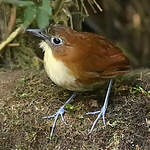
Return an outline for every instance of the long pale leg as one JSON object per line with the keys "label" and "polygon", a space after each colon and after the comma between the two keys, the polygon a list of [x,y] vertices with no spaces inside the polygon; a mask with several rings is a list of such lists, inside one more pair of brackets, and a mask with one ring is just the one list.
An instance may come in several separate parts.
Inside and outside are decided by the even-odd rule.
{"label": "long pale leg", "polygon": [[43,117],[44,119],[47,118],[45,119],[54,118],[54,123],[53,121],[52,128],[50,133],[50,137],[52,137],[56,124],[57,120],[60,114],[62,120],[65,125],[66,125],[66,123],[64,119],[64,115],[63,117],[65,109],[65,105],[71,102],[71,101],[76,95],[75,91],[70,98],[66,101],[64,105],[60,107],[58,111],[54,114],[49,116]]}
{"label": "long pale leg", "polygon": [[89,112],[86,114],[98,114],[98,115],[91,128],[89,134],[92,132],[96,124],[100,117],[101,117],[103,118],[103,122],[105,126],[105,114],[107,109],[109,97],[112,85],[112,79],[111,79],[108,86],[107,92],[105,98],[104,104],[100,111],[93,112]]}

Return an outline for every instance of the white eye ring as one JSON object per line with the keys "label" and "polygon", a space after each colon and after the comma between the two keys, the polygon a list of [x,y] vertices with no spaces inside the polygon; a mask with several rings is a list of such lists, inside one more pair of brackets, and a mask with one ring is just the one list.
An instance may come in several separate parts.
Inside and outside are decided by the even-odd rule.
{"label": "white eye ring", "polygon": [[51,43],[56,46],[59,46],[63,44],[63,40],[59,37],[55,36],[52,36],[51,39]]}

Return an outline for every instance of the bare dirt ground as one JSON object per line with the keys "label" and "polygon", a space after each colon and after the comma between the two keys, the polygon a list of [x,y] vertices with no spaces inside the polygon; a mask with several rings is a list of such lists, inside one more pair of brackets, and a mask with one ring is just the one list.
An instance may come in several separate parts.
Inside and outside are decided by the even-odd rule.
{"label": "bare dirt ground", "polygon": [[68,124],[67,126],[62,123],[60,119],[57,121],[57,125],[55,129],[54,134],[51,140],[49,138],[49,134],[53,120],[42,119],[43,116],[54,114],[57,110],[72,93],[59,87],[52,83],[44,71],[26,70],[25,71],[19,70],[10,71],[2,69],[0,71],[0,140],[0,149],[5,150],[60,150],[135,150],[150,150],[150,74],[150,70],[145,71],[141,74],[137,73],[138,75],[131,78],[127,78],[126,80],[119,79],[114,83],[110,98],[109,105],[106,116],[106,126],[104,126],[102,120],[99,121],[92,134],[88,135],[88,132],[91,127],[94,120],[95,120],[96,116],[89,116],[84,114],[90,111],[96,111],[102,106],[106,88],[102,88],[96,91],[83,93],[79,93],[75,100],[75,102],[70,105],[66,111],[65,118]]}

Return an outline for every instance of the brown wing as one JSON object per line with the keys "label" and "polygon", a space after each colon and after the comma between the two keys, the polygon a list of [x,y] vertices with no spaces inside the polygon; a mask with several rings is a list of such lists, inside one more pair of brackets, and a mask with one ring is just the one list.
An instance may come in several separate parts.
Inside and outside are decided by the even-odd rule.
{"label": "brown wing", "polygon": [[[94,34],[88,34],[88,38],[87,38],[83,41],[85,41],[85,44],[83,44],[84,50],[90,55],[86,56],[86,57],[84,61],[84,66],[83,68],[89,72],[95,72],[99,73],[101,78],[110,78],[119,74],[122,74],[128,72],[129,68],[129,62],[127,58],[119,48],[115,46],[111,43],[107,41],[102,37],[98,35]],[[87,44],[86,43],[90,43],[89,45]]]}

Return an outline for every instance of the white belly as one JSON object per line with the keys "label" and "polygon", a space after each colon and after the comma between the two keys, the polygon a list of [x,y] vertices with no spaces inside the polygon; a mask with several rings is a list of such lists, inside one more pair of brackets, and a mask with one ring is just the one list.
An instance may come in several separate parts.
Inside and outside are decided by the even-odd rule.
{"label": "white belly", "polygon": [[74,76],[71,73],[70,69],[66,67],[64,63],[63,62],[56,59],[55,58],[52,53],[52,51],[48,45],[44,42],[41,42],[40,45],[40,47],[44,49],[45,52],[44,57],[44,61],[45,69],[48,75],[53,82],[58,85],[70,90],[74,90],[75,86],[75,80],[76,80]]}

